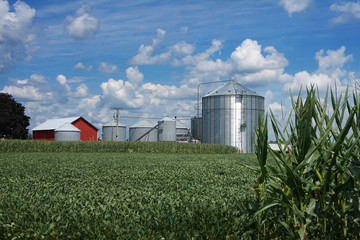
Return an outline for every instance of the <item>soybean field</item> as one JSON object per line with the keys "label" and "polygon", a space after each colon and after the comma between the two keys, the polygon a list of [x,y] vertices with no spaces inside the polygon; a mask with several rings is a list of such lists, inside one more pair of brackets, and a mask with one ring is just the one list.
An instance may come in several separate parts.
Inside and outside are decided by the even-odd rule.
{"label": "soybean field", "polygon": [[238,163],[256,166],[257,162],[255,154],[202,154],[117,152],[67,152],[54,151],[50,152],[0,152],[0,239],[251,239],[254,235],[249,204],[256,197],[253,189],[256,179],[255,174]]}

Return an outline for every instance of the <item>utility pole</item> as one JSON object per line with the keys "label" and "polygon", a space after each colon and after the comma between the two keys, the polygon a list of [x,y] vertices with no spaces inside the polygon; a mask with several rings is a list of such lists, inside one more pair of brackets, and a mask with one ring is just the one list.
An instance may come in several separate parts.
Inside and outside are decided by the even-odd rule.
{"label": "utility pole", "polygon": [[[116,110],[116,113],[114,113],[113,117],[116,122],[116,141],[118,141],[118,127],[120,114],[120,110],[122,110],[122,108],[118,107],[113,107],[112,109]],[[112,136],[112,141],[113,139],[113,134]]]}

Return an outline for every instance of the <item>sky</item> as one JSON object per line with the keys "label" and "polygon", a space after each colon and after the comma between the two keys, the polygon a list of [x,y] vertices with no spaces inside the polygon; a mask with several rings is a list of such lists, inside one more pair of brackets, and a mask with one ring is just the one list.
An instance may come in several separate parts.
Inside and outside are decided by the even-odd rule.
{"label": "sky", "polygon": [[[296,94],[301,88],[316,84],[322,95],[328,87],[336,87],[341,92],[347,87],[354,89],[354,77],[360,78],[360,0],[198,0],[169,1],[133,0],[112,1],[108,0],[26,0],[22,1],[0,0],[0,92],[9,93],[26,107],[26,115],[31,117],[29,130],[49,119],[66,117],[81,116],[99,128],[113,119],[114,107],[121,107],[120,121],[129,127],[144,117],[155,121],[166,116],[181,118],[190,127],[189,118],[196,115],[197,89],[200,83],[233,79],[265,97],[265,110],[271,109],[278,118],[290,111],[289,90]],[[222,85],[208,84],[199,88],[201,96]]]}

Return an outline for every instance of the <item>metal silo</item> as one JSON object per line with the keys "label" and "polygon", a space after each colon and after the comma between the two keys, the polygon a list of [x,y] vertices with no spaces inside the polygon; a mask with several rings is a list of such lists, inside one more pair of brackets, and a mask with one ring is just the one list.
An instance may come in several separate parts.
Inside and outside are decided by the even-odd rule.
{"label": "metal silo", "polygon": [[132,141],[138,141],[153,142],[157,142],[158,140],[158,132],[157,125],[153,124],[146,120],[140,120],[140,121],[133,125],[129,127],[129,140]]}
{"label": "metal silo", "polygon": [[66,123],[54,130],[54,140],[57,141],[80,141],[80,130],[70,123]]}
{"label": "metal silo", "polygon": [[109,122],[109,123],[102,126],[102,140],[105,141],[126,141],[126,127],[124,124],[120,123],[118,123],[118,128],[116,127],[116,123],[113,121]]}
{"label": "metal silo", "polygon": [[189,130],[189,128],[182,122],[178,119],[177,118],[175,119],[176,123],[176,141],[190,141]]}
{"label": "metal silo", "polygon": [[164,142],[175,142],[176,140],[176,121],[168,117],[166,117],[161,120],[161,121],[158,122],[158,140]]}
{"label": "metal silo", "polygon": [[191,118],[191,133],[193,138],[202,142],[202,117],[195,117]]}
{"label": "metal silo", "polygon": [[223,144],[237,147],[240,152],[249,153],[254,152],[253,141],[254,143],[254,131],[258,124],[258,114],[264,115],[264,97],[234,81],[230,81],[230,82],[208,94],[202,98],[203,136],[203,142],[206,143]]}

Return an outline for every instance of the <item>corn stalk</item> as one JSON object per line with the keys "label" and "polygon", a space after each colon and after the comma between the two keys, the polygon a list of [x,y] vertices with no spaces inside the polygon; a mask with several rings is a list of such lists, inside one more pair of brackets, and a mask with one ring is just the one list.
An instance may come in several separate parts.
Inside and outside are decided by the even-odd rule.
{"label": "corn stalk", "polygon": [[[284,126],[280,126],[270,109],[270,120],[280,151],[273,151],[267,143],[267,116],[259,122],[258,130],[256,130],[255,149],[259,164],[258,185],[256,189],[258,200],[258,209],[255,215],[259,220],[260,228],[264,230],[259,234],[260,238],[269,238],[269,235],[277,236],[286,235],[293,239],[309,239],[321,236],[328,236],[332,238],[348,238],[357,239],[360,234],[360,213],[359,209],[360,171],[359,167],[360,107],[358,97],[354,95],[352,99],[353,107],[349,101],[348,91],[338,98],[330,90],[331,108],[332,114],[329,114],[328,104],[329,91],[326,92],[324,102],[320,103],[320,98],[316,96],[315,88],[311,87],[307,92],[306,98],[302,99],[300,94],[295,98],[291,93],[292,109]],[[269,152],[274,164],[267,164],[267,152]]]}

